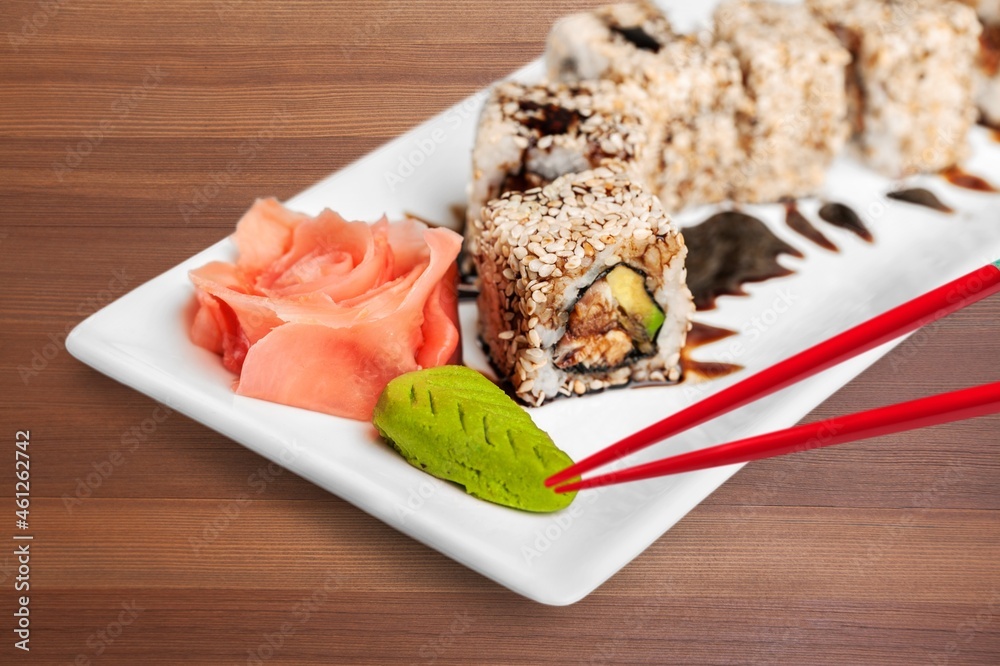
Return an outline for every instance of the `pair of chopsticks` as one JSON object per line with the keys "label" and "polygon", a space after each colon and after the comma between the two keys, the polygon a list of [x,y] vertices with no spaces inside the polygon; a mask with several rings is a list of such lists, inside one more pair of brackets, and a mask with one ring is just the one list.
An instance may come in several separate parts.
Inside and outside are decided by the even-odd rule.
{"label": "pair of chopsticks", "polygon": [[979,269],[779,363],[576,463],[546,480],[546,486],[555,487],[556,492],[567,492],[756,460],[988,415],[1000,412],[1000,382],[985,385],[817,422],[688,453],[587,479],[570,481],[588,472],[776,392],[975,303],[1000,291],[1000,260]]}

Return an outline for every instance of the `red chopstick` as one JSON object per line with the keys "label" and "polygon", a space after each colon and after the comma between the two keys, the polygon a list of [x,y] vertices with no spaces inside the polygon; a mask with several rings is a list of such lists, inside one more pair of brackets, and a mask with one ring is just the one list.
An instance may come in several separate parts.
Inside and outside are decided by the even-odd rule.
{"label": "red chopstick", "polygon": [[980,386],[799,426],[679,455],[557,487],[555,492],[566,492],[598,487],[779,456],[977,417],[1000,413],[1000,382]]}
{"label": "red chopstick", "polygon": [[550,487],[562,484],[583,474],[757,400],[935,321],[1000,291],[1000,261],[981,268],[798,354],[711,396],[705,400],[654,424],[590,456],[547,479],[545,483]]}

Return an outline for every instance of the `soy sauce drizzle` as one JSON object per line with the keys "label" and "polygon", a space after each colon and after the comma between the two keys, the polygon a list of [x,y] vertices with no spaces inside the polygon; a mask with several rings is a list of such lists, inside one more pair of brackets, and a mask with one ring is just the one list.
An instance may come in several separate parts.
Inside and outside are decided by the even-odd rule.
{"label": "soy sauce drizzle", "polygon": [[[736,331],[712,326],[694,321],[688,334],[686,344],[681,352],[682,382],[694,376],[702,380],[713,380],[727,376],[744,369],[744,366],[720,362],[700,361],[691,359],[691,353],[696,349],[730,337],[736,335]],[[672,386],[677,386],[677,382],[661,381],[632,382],[631,388],[642,388]]]}
{"label": "soy sauce drizzle", "polygon": [[944,203],[932,192],[923,188],[912,188],[889,192],[886,196],[891,199],[925,207],[945,213],[954,213],[954,209]]}
{"label": "soy sauce drizzle", "polygon": [[699,225],[682,229],[689,252],[687,262],[689,287],[694,295],[695,304],[698,310],[714,310],[717,297],[724,295],[746,295],[742,288],[745,283],[758,282],[794,274],[791,270],[780,265],[776,258],[782,254],[804,257],[799,251],[773,234],[761,220],[738,211],[728,211],[714,215]]}
{"label": "soy sauce drizzle", "polygon": [[969,173],[957,166],[951,166],[940,173],[950,183],[958,187],[975,191],[994,193],[999,191],[994,186],[984,179],[978,176]]}
{"label": "soy sauce drizzle", "polygon": [[706,380],[713,380],[722,378],[736,373],[744,369],[744,366],[734,364],[718,362],[705,362],[682,358],[682,369],[683,375],[686,379],[691,375],[695,375]]}
{"label": "soy sauce drizzle", "polygon": [[827,203],[819,209],[819,216],[830,224],[843,228],[854,233],[870,244],[874,241],[874,237],[854,210],[845,204],[837,203]]}
{"label": "soy sauce drizzle", "polygon": [[834,252],[839,252],[839,248],[824,235],[798,210],[796,202],[792,200],[785,201],[786,215],[786,223],[791,229],[819,246]]}
{"label": "soy sauce drizzle", "polygon": [[694,349],[714,343],[733,336],[737,335],[737,331],[713,326],[698,322],[693,322],[692,327],[687,336],[687,340],[685,349]]}
{"label": "soy sauce drizzle", "polygon": [[722,362],[700,361],[695,360],[690,357],[693,350],[736,335],[736,331],[712,326],[694,321],[687,337],[687,343],[681,353],[681,363],[683,377],[688,378],[690,373],[706,380],[712,380],[727,376],[744,369],[744,366]]}

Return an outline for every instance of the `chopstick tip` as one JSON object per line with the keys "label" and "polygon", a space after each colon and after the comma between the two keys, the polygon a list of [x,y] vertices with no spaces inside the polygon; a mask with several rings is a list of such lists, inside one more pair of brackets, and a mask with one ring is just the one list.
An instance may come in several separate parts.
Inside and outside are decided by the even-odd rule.
{"label": "chopstick tip", "polygon": [[553,487],[563,483],[575,475],[573,472],[575,465],[573,465],[547,478],[544,483],[546,487]]}

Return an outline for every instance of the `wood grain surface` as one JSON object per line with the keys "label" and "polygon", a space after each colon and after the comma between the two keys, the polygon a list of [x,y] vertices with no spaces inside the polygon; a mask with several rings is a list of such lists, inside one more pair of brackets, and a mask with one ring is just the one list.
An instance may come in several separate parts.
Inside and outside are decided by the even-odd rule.
{"label": "wood grain surface", "polygon": [[[286,198],[535,57],[554,17],[597,3],[569,0],[245,1],[241,0],[5,0],[0,7],[0,289],[3,440],[0,540],[13,536],[14,432],[31,429],[31,487],[30,654],[13,648],[16,564],[12,544],[0,550],[0,662],[59,664],[999,664],[1000,660],[1000,418],[990,418],[751,464],[592,596],[572,607],[549,608],[527,601],[440,555],[226,439],[73,360],[61,345],[66,331],[88,313],[228,234],[239,215],[258,194]],[[944,321],[890,355],[816,411],[814,419],[1000,378],[1000,302],[994,298]],[[219,179],[236,157],[242,160],[238,177]],[[240,148],[254,141],[252,158]]]}

